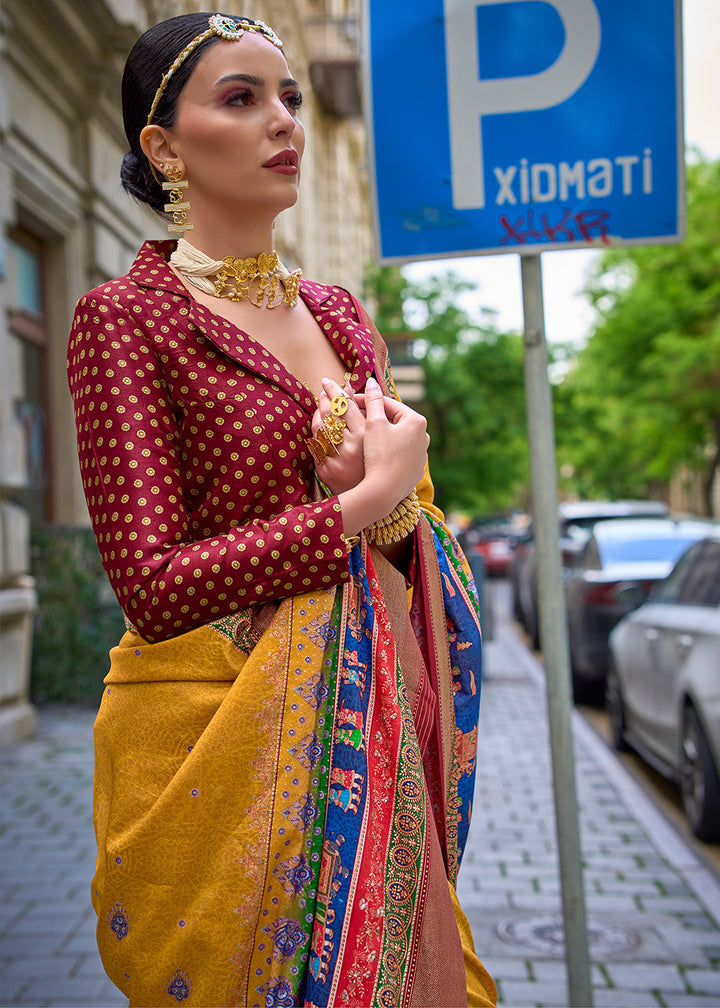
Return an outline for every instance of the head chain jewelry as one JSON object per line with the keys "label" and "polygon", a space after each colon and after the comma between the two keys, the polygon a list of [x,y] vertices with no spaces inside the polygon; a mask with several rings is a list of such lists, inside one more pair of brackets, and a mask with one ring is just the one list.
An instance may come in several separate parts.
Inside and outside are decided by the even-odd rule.
{"label": "head chain jewelry", "polygon": [[[151,124],[160,101],[172,77],[185,61],[201,44],[214,35],[233,41],[237,41],[244,35],[245,31],[254,32],[262,35],[278,48],[282,49],[283,43],[274,31],[265,23],[259,20],[252,23],[245,19],[236,19],[218,14],[210,16],[208,29],[197,36],[181,51],[162,79],[154,97],[148,117],[146,125]],[[160,181],[151,162],[150,168],[157,181]]]}

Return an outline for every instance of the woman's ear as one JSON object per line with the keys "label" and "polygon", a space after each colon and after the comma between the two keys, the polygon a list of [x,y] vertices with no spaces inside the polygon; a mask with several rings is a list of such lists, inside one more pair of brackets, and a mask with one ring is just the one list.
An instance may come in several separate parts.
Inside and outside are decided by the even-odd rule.
{"label": "woman's ear", "polygon": [[158,125],[150,124],[142,129],[139,136],[140,145],[145,155],[155,170],[167,175],[167,169],[173,167],[179,169],[184,175],[184,164],[172,149],[166,130]]}

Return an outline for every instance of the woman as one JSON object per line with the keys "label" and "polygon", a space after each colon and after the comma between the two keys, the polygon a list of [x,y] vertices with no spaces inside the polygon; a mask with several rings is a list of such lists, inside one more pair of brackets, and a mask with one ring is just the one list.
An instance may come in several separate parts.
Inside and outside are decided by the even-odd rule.
{"label": "woman", "polygon": [[98,917],[98,943],[108,973],[135,1005],[450,1005],[494,1003],[494,986],[478,961],[453,889],[469,821],[474,772],[480,656],[475,600],[466,565],[432,501],[432,484],[424,473],[428,440],[423,418],[394,399],[383,345],[361,307],[346,291],[311,283],[284,269],[271,252],[273,219],[296,201],[305,136],[298,114],[301,98],[276,35],[262,22],[199,13],[170,19],[146,31],[129,56],[122,87],[129,149],[122,168],[123,185],[139,199],[171,217],[170,229],[193,239],[145,243],[128,275],[92,290],[77,306],[68,357],[84,486],[103,563],[126,616],[128,631],[114,650],[96,728],[95,818],[98,856],[92,894]]}

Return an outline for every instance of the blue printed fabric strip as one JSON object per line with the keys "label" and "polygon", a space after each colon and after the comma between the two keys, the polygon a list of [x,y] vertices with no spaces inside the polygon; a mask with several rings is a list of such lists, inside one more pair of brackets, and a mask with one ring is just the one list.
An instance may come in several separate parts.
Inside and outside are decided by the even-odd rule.
{"label": "blue printed fabric strip", "polygon": [[477,596],[473,579],[459,546],[446,527],[433,516],[424,513],[433,530],[435,548],[441,576],[453,681],[456,730],[456,753],[459,763],[458,795],[460,799],[458,829],[458,861],[461,862],[469,829],[475,781],[477,740],[482,668],[482,645]]}

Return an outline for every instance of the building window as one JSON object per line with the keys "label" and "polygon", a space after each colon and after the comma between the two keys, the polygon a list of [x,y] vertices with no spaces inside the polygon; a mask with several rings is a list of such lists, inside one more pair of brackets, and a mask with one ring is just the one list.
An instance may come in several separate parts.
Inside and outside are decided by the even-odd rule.
{"label": "building window", "polygon": [[47,325],[44,307],[42,244],[25,231],[15,231],[7,241],[7,284],[8,326],[13,343],[13,406],[14,418],[22,430],[25,455],[25,485],[14,493],[15,500],[27,510],[33,522],[39,523],[50,519],[50,467],[48,445]]}

